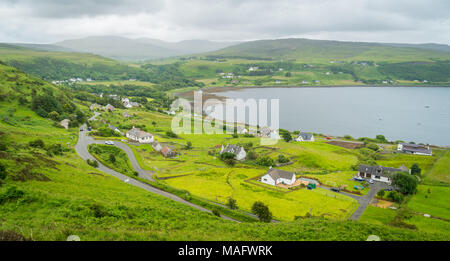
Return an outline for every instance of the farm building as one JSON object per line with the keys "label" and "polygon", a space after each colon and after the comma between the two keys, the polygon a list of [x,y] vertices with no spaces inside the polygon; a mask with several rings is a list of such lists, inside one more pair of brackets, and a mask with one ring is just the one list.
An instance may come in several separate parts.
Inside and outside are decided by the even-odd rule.
{"label": "farm building", "polygon": [[383,182],[390,184],[392,179],[392,175],[397,172],[409,171],[408,170],[405,166],[403,166],[399,168],[393,168],[380,166],[376,166],[360,165],[358,171],[358,176],[362,178],[372,179],[373,180]]}
{"label": "farm building", "polygon": [[107,111],[114,111],[115,109],[115,107],[113,105],[109,104],[107,104],[104,109]]}
{"label": "farm building", "polygon": [[312,133],[300,132],[297,138],[293,139],[298,142],[307,141],[315,141],[314,135]]}
{"label": "farm building", "polygon": [[162,150],[162,146],[156,141],[154,141],[152,145],[152,147],[156,152],[160,152]]}
{"label": "farm building", "polygon": [[275,186],[279,184],[292,185],[296,182],[296,177],[295,173],[277,169],[270,167],[268,171],[265,175],[261,177],[260,181],[263,183]]}
{"label": "farm building", "polygon": [[419,155],[423,155],[432,156],[432,151],[429,146],[420,145],[416,144],[415,144],[402,143],[398,144],[397,150],[406,153],[414,154]]}
{"label": "farm building", "polygon": [[140,143],[151,143],[155,140],[154,139],[153,135],[133,126],[133,128],[126,133],[126,136],[127,138]]}
{"label": "farm building", "polygon": [[236,145],[231,145],[229,144],[225,147],[222,145],[221,149],[220,154],[227,152],[234,154],[236,160],[241,160],[245,159],[247,153],[243,147]]}
{"label": "farm building", "polygon": [[168,147],[166,145],[165,147],[161,149],[161,152],[164,157],[169,158],[177,156],[175,155],[177,154]]}

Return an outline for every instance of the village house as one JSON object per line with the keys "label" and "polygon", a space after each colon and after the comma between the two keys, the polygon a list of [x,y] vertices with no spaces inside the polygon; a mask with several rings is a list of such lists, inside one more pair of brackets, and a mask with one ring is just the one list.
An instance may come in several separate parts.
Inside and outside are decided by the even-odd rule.
{"label": "village house", "polygon": [[401,143],[399,144],[398,145],[397,150],[402,152],[411,154],[420,155],[432,156],[432,151],[429,146],[420,145],[416,144]]}
{"label": "village house", "polygon": [[126,136],[127,138],[140,143],[151,143],[154,141],[154,137],[153,135],[133,126],[133,128],[126,133]]}
{"label": "village house", "polygon": [[236,129],[238,134],[247,134],[248,132],[249,131],[245,128],[241,126],[237,126],[237,127]]}
{"label": "village house", "polygon": [[133,107],[130,102],[128,98],[122,98],[122,100],[121,100],[124,107],[127,108],[131,108]]}
{"label": "village house", "polygon": [[131,116],[126,112],[124,112],[123,115],[124,118],[128,118]]}
{"label": "village house", "polygon": [[275,186],[279,184],[289,185],[293,185],[296,181],[296,177],[295,173],[277,169],[270,167],[268,171],[265,175],[261,177],[260,181],[263,183]]}
{"label": "village house", "polygon": [[165,147],[161,149],[161,152],[164,157],[169,158],[177,156],[175,155],[177,154],[168,147],[166,145]]}
{"label": "village house", "polygon": [[118,133],[122,136],[123,136],[123,133],[116,127],[112,125],[107,126],[110,127],[108,128]]}
{"label": "village house", "polygon": [[115,109],[115,107],[113,105],[109,104],[107,104],[104,109],[106,110],[104,111],[114,111]]}
{"label": "village house", "polygon": [[154,141],[152,145],[152,147],[156,152],[160,152],[162,150],[162,146],[156,141]]}
{"label": "village house", "polygon": [[297,138],[294,139],[295,141],[300,142],[306,141],[310,141],[314,142],[315,140],[314,135],[312,133],[300,132]]}
{"label": "village house", "polygon": [[66,129],[66,131],[69,127],[70,120],[69,119],[65,119],[61,121],[60,124],[60,125]]}
{"label": "village house", "polygon": [[92,105],[91,103],[90,109],[91,111],[99,109],[101,106],[99,104],[95,103],[93,103]]}
{"label": "village house", "polygon": [[396,173],[397,172],[405,172],[403,171],[409,172],[409,170],[404,166],[402,166],[398,168],[393,168],[380,166],[376,166],[360,165],[358,171],[358,176],[362,178],[369,179],[371,179],[375,181],[385,182],[386,183],[391,184],[392,179],[392,175]]}
{"label": "village house", "polygon": [[222,154],[226,152],[231,153],[235,155],[235,159],[239,161],[245,159],[247,153],[243,147],[236,145],[231,145],[229,144],[225,147],[222,145],[221,149],[220,154]]}

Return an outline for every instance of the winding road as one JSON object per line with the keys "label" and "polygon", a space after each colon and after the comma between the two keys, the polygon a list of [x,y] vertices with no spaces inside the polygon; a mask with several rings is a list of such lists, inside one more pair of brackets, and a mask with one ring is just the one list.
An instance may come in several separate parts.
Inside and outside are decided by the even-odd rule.
{"label": "winding road", "polygon": [[[99,162],[98,170],[99,170],[115,177],[127,183],[145,190],[152,193],[162,196],[181,203],[189,206],[201,211],[212,213],[212,211],[203,207],[197,205],[183,199],[175,195],[159,189],[137,180],[113,170]],[[104,144],[104,141],[98,141],[86,135],[86,125],[83,125],[79,132],[79,138],[77,144],[75,145],[75,149],[78,154],[81,158],[85,160],[89,159],[92,160],[96,160],[88,151],[88,144]],[[115,142],[115,146],[116,146],[123,150],[127,155],[133,168],[138,173],[139,177],[153,181],[152,173],[148,171],[142,169],[138,163],[131,149],[125,144],[121,142]],[[222,215],[221,216],[223,219],[228,220],[239,222],[239,221],[229,217]],[[96,114],[93,118],[95,118]]]}
{"label": "winding road", "polygon": [[[212,213],[212,211],[210,210],[185,200],[175,195],[149,185],[113,170],[98,162],[99,166],[98,169],[119,179],[129,184],[170,199],[181,203],[202,211]],[[350,197],[358,201],[359,205],[358,207],[349,219],[355,221],[359,219],[373,198],[379,190],[386,187],[386,185],[380,182],[376,182],[370,186],[370,191],[364,196],[358,196],[350,193],[340,192],[340,194]],[[75,149],[79,156],[85,160],[89,159],[92,160],[96,160],[88,151],[88,144],[104,144],[104,141],[95,140],[94,138],[87,136],[87,127],[85,123],[80,129],[78,142],[75,146]],[[138,173],[138,177],[152,181],[154,181],[153,176],[153,172],[142,169],[130,147],[124,143],[115,141],[113,145],[123,150],[127,155],[134,170]],[[220,216],[224,219],[239,222],[239,221],[229,217],[222,215]],[[88,120],[95,120],[101,113],[95,112],[94,116]],[[322,188],[331,191],[330,187],[320,186]],[[250,213],[245,213],[253,218],[255,216]],[[221,204],[215,203],[214,204],[225,207]],[[273,220],[273,222],[278,222],[280,221]]]}

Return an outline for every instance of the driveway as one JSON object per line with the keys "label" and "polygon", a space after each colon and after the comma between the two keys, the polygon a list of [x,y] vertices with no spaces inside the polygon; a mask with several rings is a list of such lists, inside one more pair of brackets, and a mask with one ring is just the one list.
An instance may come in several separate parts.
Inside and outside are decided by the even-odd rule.
{"label": "driveway", "polygon": [[[387,188],[388,186],[386,183],[374,181],[374,184],[370,184],[369,191],[365,196],[360,196],[350,193],[344,192],[340,192],[338,193],[352,198],[357,200],[359,204],[358,208],[355,211],[350,217],[349,220],[358,220],[379,190]],[[331,191],[331,188],[323,186],[319,187],[330,191]],[[332,193],[336,193],[338,192],[334,192]]]}
{"label": "driveway", "polygon": [[[159,189],[120,173],[113,170],[98,162],[99,164],[98,170],[102,171],[115,177],[127,183],[145,190],[152,193],[162,196],[181,203],[189,206],[204,212],[212,213],[212,211],[203,207],[197,205],[183,199],[175,195]],[[81,158],[85,160],[89,159],[92,160],[97,160],[89,153],[87,148],[89,144],[104,144],[104,141],[97,141],[91,137],[86,135],[86,125],[84,125],[80,128],[84,130],[79,132],[79,137],[78,142],[75,146],[75,150]],[[139,173],[139,177],[146,178],[150,180],[153,180],[151,173],[142,169],[138,163],[132,151],[126,144],[119,142],[115,142],[115,146],[121,148],[128,156],[132,166]],[[229,220],[239,222],[239,221],[223,215],[220,216],[224,219]]]}

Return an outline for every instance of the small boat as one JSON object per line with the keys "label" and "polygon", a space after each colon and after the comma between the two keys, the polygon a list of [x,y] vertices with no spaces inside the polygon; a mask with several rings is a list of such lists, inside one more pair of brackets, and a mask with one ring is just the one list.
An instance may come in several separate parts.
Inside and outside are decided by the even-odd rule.
{"label": "small boat", "polygon": [[425,108],[430,108],[430,106],[428,105],[426,105]]}

